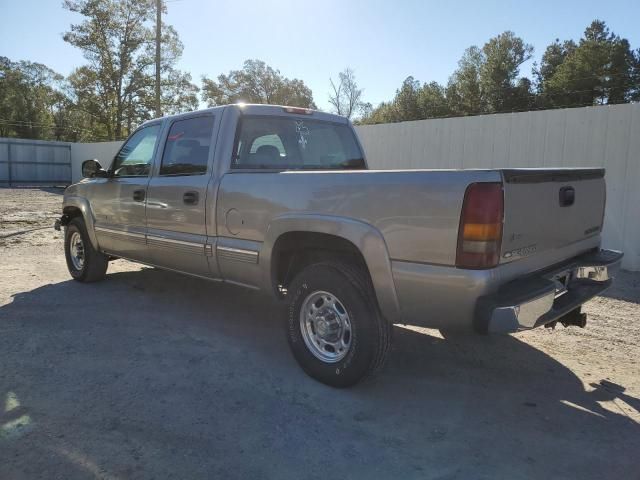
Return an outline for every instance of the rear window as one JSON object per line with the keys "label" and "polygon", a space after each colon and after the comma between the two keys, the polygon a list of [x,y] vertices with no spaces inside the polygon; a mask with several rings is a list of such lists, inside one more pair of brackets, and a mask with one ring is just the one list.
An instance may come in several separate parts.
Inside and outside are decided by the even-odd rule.
{"label": "rear window", "polygon": [[244,116],[239,123],[239,129],[231,168],[241,169],[365,169],[363,156],[350,125],[297,118]]}

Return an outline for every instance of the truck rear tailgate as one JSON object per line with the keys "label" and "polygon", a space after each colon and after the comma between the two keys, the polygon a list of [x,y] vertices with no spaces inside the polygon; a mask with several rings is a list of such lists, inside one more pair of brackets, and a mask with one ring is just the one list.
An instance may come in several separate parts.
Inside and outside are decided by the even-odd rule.
{"label": "truck rear tailgate", "polygon": [[510,262],[560,248],[601,233],[606,197],[604,169],[596,168],[587,169],[524,169],[502,170],[504,185],[504,221],[500,263]]}

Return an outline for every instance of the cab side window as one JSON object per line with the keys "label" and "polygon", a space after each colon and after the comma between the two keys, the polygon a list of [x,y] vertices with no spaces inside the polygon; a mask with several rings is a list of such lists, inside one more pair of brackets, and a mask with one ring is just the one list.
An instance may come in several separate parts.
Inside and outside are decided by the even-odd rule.
{"label": "cab side window", "polygon": [[168,135],[163,154],[160,171],[160,175],[190,175],[206,173],[211,144],[214,116],[201,116],[173,122]]}
{"label": "cab side window", "polygon": [[118,177],[127,176],[148,176],[151,168],[155,146],[160,130],[160,125],[152,125],[140,129],[133,134],[122,147],[114,159],[112,170],[114,176]]}

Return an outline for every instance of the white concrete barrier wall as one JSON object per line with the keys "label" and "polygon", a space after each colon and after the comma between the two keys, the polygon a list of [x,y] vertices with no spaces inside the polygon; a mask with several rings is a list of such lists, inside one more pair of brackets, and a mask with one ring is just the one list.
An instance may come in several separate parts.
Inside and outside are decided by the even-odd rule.
{"label": "white concrete barrier wall", "polygon": [[624,251],[623,268],[640,271],[640,103],[580,108],[417,121],[356,127],[365,149],[370,168],[377,169],[499,168],[506,167],[606,167],[607,197],[606,219],[603,234],[603,246]]}
{"label": "white concrete barrier wall", "polygon": [[82,143],[77,143],[71,144],[71,170],[73,183],[79,181],[82,177],[81,165],[85,160],[92,159],[97,159],[105,169],[109,167],[115,155],[123,142],[116,141],[114,142]]}

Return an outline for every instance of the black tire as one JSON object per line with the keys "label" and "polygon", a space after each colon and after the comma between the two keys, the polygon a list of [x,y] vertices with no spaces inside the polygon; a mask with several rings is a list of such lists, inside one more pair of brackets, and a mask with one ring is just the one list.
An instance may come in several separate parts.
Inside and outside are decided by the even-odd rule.
{"label": "black tire", "polygon": [[[286,327],[288,343],[295,358],[304,371],[313,378],[328,385],[341,388],[351,386],[376,373],[384,364],[390,347],[392,326],[380,313],[370,282],[362,271],[347,264],[330,261],[310,265],[302,270],[294,279],[288,289]],[[338,361],[330,363],[317,357],[306,343],[301,324],[301,310],[306,300],[315,292],[323,291],[335,295],[348,315],[350,323],[350,344],[346,350],[346,355]]]}
{"label": "black tire", "polygon": [[[65,228],[65,240],[64,244],[66,261],[68,269],[73,279],[82,282],[94,282],[102,280],[105,276],[108,266],[109,257],[94,249],[89,238],[84,221],[81,217],[74,217]],[[74,233],[78,233],[82,241],[84,253],[84,259],[83,264],[80,269],[75,265],[71,255],[71,247],[70,243]]]}

